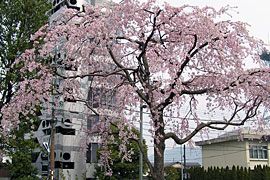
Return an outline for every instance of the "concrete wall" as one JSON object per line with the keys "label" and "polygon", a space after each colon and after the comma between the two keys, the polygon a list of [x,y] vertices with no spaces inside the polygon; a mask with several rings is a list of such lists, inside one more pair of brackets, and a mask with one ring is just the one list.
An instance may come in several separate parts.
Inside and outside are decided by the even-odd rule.
{"label": "concrete wall", "polygon": [[[216,143],[203,145],[202,148],[202,159],[203,167],[206,169],[211,166],[214,167],[214,166],[219,167],[224,167],[224,169],[227,165],[230,169],[233,165],[236,166],[240,166],[252,169],[254,169],[254,167],[259,165],[264,166],[269,166],[270,164],[270,144],[266,142],[263,142],[263,143],[258,140],[251,141],[244,140],[246,141],[239,141],[235,140],[233,141],[222,142]],[[267,155],[268,159],[260,159],[250,158],[249,149],[251,145],[267,146]]]}

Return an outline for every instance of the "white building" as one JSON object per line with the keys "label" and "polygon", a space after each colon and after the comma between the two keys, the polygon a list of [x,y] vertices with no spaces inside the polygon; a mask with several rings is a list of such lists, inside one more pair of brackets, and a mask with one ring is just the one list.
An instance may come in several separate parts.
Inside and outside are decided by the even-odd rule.
{"label": "white building", "polygon": [[253,170],[255,166],[259,165],[264,166],[270,166],[270,130],[262,132],[255,130],[246,129],[240,132],[236,131],[233,131],[220,136],[216,138],[204,141],[196,142],[196,146],[197,145],[202,147],[202,164],[205,169],[209,167],[217,167],[222,168],[220,167],[226,168],[227,165],[230,169],[232,166],[236,166],[249,168]]}

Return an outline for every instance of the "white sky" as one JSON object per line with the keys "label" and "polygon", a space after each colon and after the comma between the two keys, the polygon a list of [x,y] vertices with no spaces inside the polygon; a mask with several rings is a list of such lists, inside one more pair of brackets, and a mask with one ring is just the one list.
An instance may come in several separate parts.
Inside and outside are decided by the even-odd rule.
{"label": "white sky", "polygon": [[[269,44],[270,24],[270,1],[268,0],[167,0],[166,2],[170,3],[173,6],[180,6],[184,4],[195,5],[200,6],[198,7],[210,6],[214,7],[218,9],[224,6],[225,6],[229,5],[233,7],[237,7],[235,12],[232,12],[233,17],[231,18],[236,21],[240,20],[241,21],[246,22],[251,25],[250,29],[249,29],[251,34],[257,38],[262,39],[264,42]],[[160,2],[165,2],[165,0],[157,0]]]}
{"label": "white sky", "polygon": [[[194,5],[201,7],[208,6],[214,7],[218,9],[219,9],[224,6],[228,5],[233,7],[237,7],[235,12],[232,12],[233,17],[232,19],[236,21],[240,20],[241,21],[246,22],[251,25],[250,29],[250,33],[257,38],[262,39],[264,42],[269,44],[270,38],[270,0],[157,0],[158,3],[163,4],[163,2],[167,2],[173,6],[179,7],[185,4]],[[118,2],[122,1],[120,0],[114,0],[112,1]]]}

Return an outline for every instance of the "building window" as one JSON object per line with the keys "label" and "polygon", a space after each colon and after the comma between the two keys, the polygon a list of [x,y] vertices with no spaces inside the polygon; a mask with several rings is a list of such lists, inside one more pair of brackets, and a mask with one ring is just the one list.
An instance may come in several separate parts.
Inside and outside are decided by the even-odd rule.
{"label": "building window", "polygon": [[42,171],[48,171],[48,166],[46,165],[42,165]]}
{"label": "building window", "polygon": [[65,160],[69,160],[71,156],[70,153],[64,153],[63,156],[64,161]]}
{"label": "building window", "polygon": [[93,90],[93,88],[90,88],[88,94],[88,98],[90,105],[94,108],[98,108],[100,103],[100,88],[97,88]]}
{"label": "building window", "polygon": [[88,148],[86,154],[86,163],[97,163],[97,154],[98,144],[96,143],[90,143],[88,146]]}
{"label": "building window", "polygon": [[53,3],[52,14],[56,12],[63,6],[64,6],[65,2],[64,0],[59,1],[61,0],[54,0]]}
{"label": "building window", "polygon": [[76,130],[75,129],[69,128],[64,128],[60,126],[57,126],[56,129],[56,133],[59,133],[63,135],[75,135],[76,133],[75,134]]}
{"label": "building window", "polygon": [[72,5],[76,5],[77,4],[77,0],[70,0],[70,2]]}
{"label": "building window", "polygon": [[91,5],[94,6],[95,6],[95,0],[91,0]]}
{"label": "building window", "polygon": [[249,155],[251,159],[267,159],[268,157],[267,150],[267,146],[253,145],[251,147],[250,145],[249,151]]}
{"label": "building window", "polygon": [[109,90],[110,89],[98,88],[90,88],[88,92],[88,98],[89,103],[93,108],[106,107],[106,109],[113,109],[111,108],[115,107],[116,99],[116,95],[115,91]]}
{"label": "building window", "polygon": [[90,115],[87,120],[87,129],[89,130],[93,130],[93,126],[95,126],[99,120],[99,116],[95,115]]}

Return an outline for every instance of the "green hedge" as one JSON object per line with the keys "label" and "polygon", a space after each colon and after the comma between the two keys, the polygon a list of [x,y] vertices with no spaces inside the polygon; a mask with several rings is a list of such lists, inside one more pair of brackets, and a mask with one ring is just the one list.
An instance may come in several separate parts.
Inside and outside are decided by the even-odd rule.
{"label": "green hedge", "polygon": [[270,167],[264,166],[258,166],[253,169],[255,170],[251,170],[246,168],[233,166],[231,170],[227,167],[225,168],[211,167],[206,170],[203,169],[205,168],[199,167],[195,167],[188,170],[188,179],[191,180],[270,180]]}

